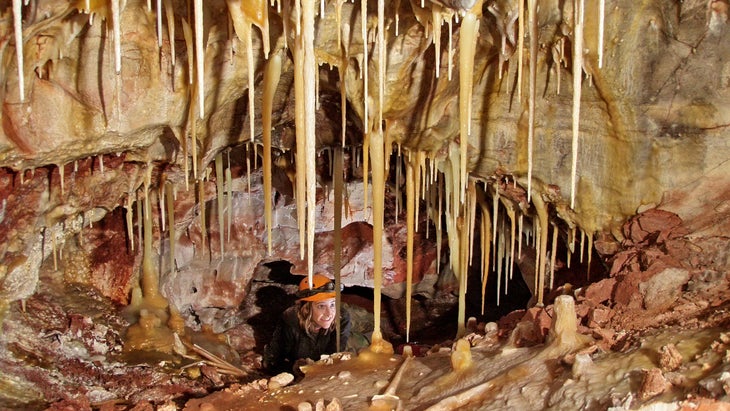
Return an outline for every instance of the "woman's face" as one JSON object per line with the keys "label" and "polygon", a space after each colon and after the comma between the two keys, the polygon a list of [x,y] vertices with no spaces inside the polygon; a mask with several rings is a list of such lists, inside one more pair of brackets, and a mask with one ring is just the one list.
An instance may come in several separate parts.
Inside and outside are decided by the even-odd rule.
{"label": "woman's face", "polygon": [[315,324],[322,329],[326,329],[330,327],[335,318],[335,298],[331,298],[325,300],[312,303],[312,318]]}

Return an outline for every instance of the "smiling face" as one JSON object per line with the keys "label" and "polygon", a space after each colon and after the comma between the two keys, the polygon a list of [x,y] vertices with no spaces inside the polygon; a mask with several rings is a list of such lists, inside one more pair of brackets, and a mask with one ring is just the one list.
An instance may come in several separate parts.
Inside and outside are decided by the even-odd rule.
{"label": "smiling face", "polygon": [[335,298],[330,298],[320,301],[312,302],[312,321],[321,329],[329,329],[335,318]]}

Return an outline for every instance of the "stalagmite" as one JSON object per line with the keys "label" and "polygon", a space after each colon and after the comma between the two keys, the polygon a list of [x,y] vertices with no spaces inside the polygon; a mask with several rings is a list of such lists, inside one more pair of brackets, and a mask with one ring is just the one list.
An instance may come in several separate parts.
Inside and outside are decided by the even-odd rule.
{"label": "stalagmite", "polygon": [[574,27],[573,50],[573,66],[572,70],[573,78],[573,102],[572,125],[572,151],[571,174],[571,208],[575,208],[576,182],[578,152],[579,130],[580,107],[583,65],[583,28],[584,6],[584,0],[574,0]]}
{"label": "stalagmite", "polygon": [[414,231],[415,208],[416,200],[414,178],[414,168],[412,159],[409,155],[409,159],[405,162],[406,170],[406,219],[407,233],[406,256],[407,263],[406,268],[406,295],[405,299],[406,303],[406,342],[410,342],[409,335],[411,320],[411,306],[412,286],[413,264],[413,252],[415,229]]}
{"label": "stalagmite", "polygon": [[121,70],[121,29],[120,25],[121,21],[120,12],[121,14],[120,5],[120,0],[111,0],[112,16],[113,35],[114,41],[115,63],[115,71],[118,75]]}
{"label": "stalagmite", "polygon": [[144,228],[142,268],[141,285],[144,298],[155,307],[161,308],[167,306],[167,302],[159,293],[159,275],[155,269],[153,261],[152,234],[152,216],[149,191],[151,176],[152,166],[148,164],[145,176],[144,187],[145,192],[144,203]]}
{"label": "stalagmite", "polygon": [[530,47],[529,76],[529,91],[528,114],[528,164],[527,187],[527,202],[531,202],[531,196],[532,192],[531,188],[532,182],[533,156],[533,148],[535,120],[536,91],[537,73],[538,32],[537,27],[537,0],[528,0]]}
{"label": "stalagmite", "polygon": [[271,255],[272,249],[272,239],[271,235],[272,219],[272,194],[271,181],[272,171],[271,156],[272,122],[271,118],[272,114],[274,96],[280,79],[282,62],[281,53],[275,53],[268,61],[264,75],[264,85],[262,107],[262,129],[263,135],[262,139],[263,145],[263,169],[264,191],[264,208],[267,236],[267,245],[268,255]]}
{"label": "stalagmite", "polygon": [[205,106],[204,102],[205,98],[205,86],[204,82],[205,74],[205,49],[204,38],[203,15],[203,0],[194,0],[194,15],[195,37],[195,56],[197,80],[199,118],[204,118],[205,110]]}
{"label": "stalagmite", "polygon": [[219,234],[220,250],[221,258],[224,254],[224,198],[225,194],[223,188],[223,159],[222,154],[220,151],[215,157],[216,189],[216,199],[218,223]]}
{"label": "stalagmite", "polygon": [[177,272],[175,261],[176,230],[175,226],[173,186],[170,182],[165,184],[165,191],[167,199],[167,206],[168,226],[170,262],[170,272]]}
{"label": "stalagmite", "polygon": [[473,361],[470,349],[470,344],[468,340],[462,338],[457,341],[453,350],[450,358],[453,371],[458,372],[464,371],[469,368],[473,365]]}
{"label": "stalagmite", "polygon": [[[373,246],[374,254],[373,258],[374,292],[374,330],[380,335],[381,331],[380,322],[380,315],[381,295],[383,271],[382,262],[383,240],[384,214],[384,195],[385,191],[384,170],[384,161],[383,138],[382,132],[372,132],[371,137],[372,179],[373,213]],[[372,345],[376,344],[374,332]]]}
{"label": "stalagmite", "polygon": [[12,3],[13,17],[14,33],[14,37],[16,48],[16,58],[17,66],[18,82],[20,101],[23,102],[25,97],[24,88],[24,64],[23,49],[24,45],[23,41],[22,24],[22,5],[21,0],[13,0]]}
{"label": "stalagmite", "polygon": [[459,199],[463,202],[464,200],[467,181],[467,160],[469,140],[471,133],[471,103],[473,84],[473,75],[474,59],[476,50],[477,38],[479,31],[479,17],[481,16],[482,0],[479,0],[470,11],[466,12],[463,17],[460,30],[459,47],[460,52],[459,73],[460,77],[459,92],[460,150],[460,171],[458,180],[460,185],[453,188],[460,191]]}

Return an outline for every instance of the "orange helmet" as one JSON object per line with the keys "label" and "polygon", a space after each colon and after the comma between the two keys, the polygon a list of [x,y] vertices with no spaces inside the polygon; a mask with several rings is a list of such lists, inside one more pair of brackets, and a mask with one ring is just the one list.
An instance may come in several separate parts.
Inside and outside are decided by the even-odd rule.
{"label": "orange helmet", "polygon": [[297,293],[297,301],[305,301],[314,302],[326,300],[326,299],[335,298],[335,285],[333,281],[321,274],[315,274],[312,279],[312,286],[310,289],[308,278],[306,277],[300,282],[299,289]]}

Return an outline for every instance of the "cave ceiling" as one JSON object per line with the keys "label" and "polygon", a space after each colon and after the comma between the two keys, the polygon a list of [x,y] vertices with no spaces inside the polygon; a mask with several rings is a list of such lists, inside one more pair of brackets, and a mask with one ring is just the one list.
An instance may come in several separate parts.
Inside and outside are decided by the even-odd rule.
{"label": "cave ceiling", "polygon": [[[377,1],[367,2],[367,19],[361,19],[361,2],[329,1],[317,2],[313,41],[316,65],[316,150],[339,145],[343,137],[347,147],[367,146],[381,116],[387,152],[423,152],[444,174],[456,175],[459,151],[466,153],[465,168],[470,176],[496,188],[498,181],[516,187],[514,199],[526,213],[525,193],[550,204],[550,214],[589,233],[607,232],[621,242],[620,224],[639,211],[662,206],[689,221],[695,233],[717,233],[722,230],[728,195],[730,100],[730,44],[727,40],[727,3],[723,1],[607,1],[601,24],[599,0],[585,1],[581,58],[573,58],[576,33],[572,1],[539,1],[534,21],[526,15],[521,22],[518,2],[502,0],[447,2],[404,0],[384,2],[382,28],[385,47],[381,54]],[[0,134],[0,166],[23,175],[37,168],[50,167],[68,171],[77,162],[91,158],[123,158],[123,163],[156,164],[155,175],[180,184],[203,177],[217,154],[252,141],[262,146],[263,101],[267,68],[276,55],[282,61],[281,75],[273,95],[271,124],[273,157],[296,151],[295,53],[298,3],[283,1],[205,1],[199,27],[193,1],[7,1],[2,1],[2,130]],[[472,69],[468,71],[471,93],[462,95],[461,25],[471,13],[479,23]],[[60,212],[57,204],[47,210],[69,214],[95,208],[108,211],[123,203],[122,188],[116,197],[110,192],[100,200],[68,202]],[[22,17],[22,55],[18,54],[14,16]],[[140,187],[144,172],[135,173],[117,186]],[[459,106],[469,98],[467,128]],[[200,59],[194,45],[200,34],[204,52]]]}

